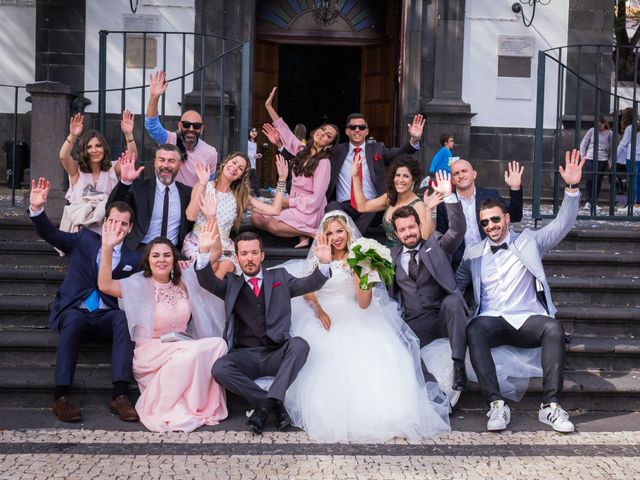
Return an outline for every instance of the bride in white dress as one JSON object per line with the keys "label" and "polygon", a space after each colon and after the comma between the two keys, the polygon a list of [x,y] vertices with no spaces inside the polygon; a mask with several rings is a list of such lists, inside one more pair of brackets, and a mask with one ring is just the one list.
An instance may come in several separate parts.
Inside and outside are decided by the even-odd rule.
{"label": "bride in white dress", "polygon": [[[292,321],[291,336],[302,336],[311,346],[306,364],[286,394],[285,404],[294,424],[305,430],[312,439],[327,442],[346,441],[381,442],[397,436],[414,441],[441,431],[449,431],[448,402],[435,384],[426,385],[421,371],[418,340],[401,318],[395,302],[390,301],[382,285],[365,292],[358,287],[358,280],[346,263],[349,246],[359,235],[353,221],[342,212],[333,210],[324,216],[320,229],[332,246],[331,277],[320,291],[292,300]],[[295,275],[301,275],[313,265],[313,258],[306,261],[288,262],[284,265]]]}

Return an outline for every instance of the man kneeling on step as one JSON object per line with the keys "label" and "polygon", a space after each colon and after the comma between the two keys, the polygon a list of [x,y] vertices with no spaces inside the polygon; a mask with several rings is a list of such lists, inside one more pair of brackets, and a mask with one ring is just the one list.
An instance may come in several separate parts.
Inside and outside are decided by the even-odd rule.
{"label": "man kneeling on step", "polygon": [[491,349],[501,345],[511,345],[522,348],[541,348],[541,360],[543,376],[543,401],[539,410],[539,420],[559,432],[571,432],[575,429],[566,411],[559,404],[563,383],[563,372],[566,353],[564,331],[560,322],[554,318],[556,310],[552,300],[542,263],[542,256],[557,245],[573,227],[578,213],[580,194],[578,189],[585,160],[576,151],[566,153],[566,168],[560,167],[560,174],[566,183],[564,199],[556,218],[543,228],[536,231],[526,229],[519,235],[509,230],[510,219],[505,207],[499,200],[489,199],[481,204],[479,216],[481,225],[487,235],[485,240],[467,248],[456,275],[457,286],[463,291],[472,281],[476,308],[475,315],[467,326],[467,338],[470,358],[484,397],[490,405],[487,427],[489,431],[505,430],[510,421],[510,410],[501,394]]}

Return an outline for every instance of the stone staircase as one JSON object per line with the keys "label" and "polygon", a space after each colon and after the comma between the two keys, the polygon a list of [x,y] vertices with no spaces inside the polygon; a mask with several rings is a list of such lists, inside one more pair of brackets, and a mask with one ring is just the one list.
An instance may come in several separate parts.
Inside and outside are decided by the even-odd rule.
{"label": "stone staircase", "polygon": [[[589,230],[575,230],[553,251],[545,257],[545,266],[555,301],[559,309],[558,316],[571,338],[565,372],[565,392],[563,404],[567,408],[582,408],[594,410],[640,410],[640,236],[637,229],[615,230],[600,226]],[[66,259],[59,257],[51,247],[37,238],[27,218],[0,219],[0,394],[5,400],[5,406],[51,407],[57,334],[47,330],[48,308],[65,273]],[[74,387],[74,397],[83,405],[103,405],[111,386],[108,345],[86,344],[81,351]],[[264,240],[268,266],[275,265],[292,258],[304,258],[308,251],[292,249],[294,241],[277,239],[267,235]],[[461,409],[484,408],[477,386],[473,383],[458,403]],[[532,408],[540,401],[541,381],[533,380],[522,402],[515,408]]]}

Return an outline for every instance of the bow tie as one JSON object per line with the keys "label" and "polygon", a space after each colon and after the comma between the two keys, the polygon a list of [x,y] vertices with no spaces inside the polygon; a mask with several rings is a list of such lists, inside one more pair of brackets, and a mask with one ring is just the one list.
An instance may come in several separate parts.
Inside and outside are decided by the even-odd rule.
{"label": "bow tie", "polygon": [[490,248],[493,254],[495,254],[498,250],[505,249],[503,250],[508,250],[508,246],[507,243],[501,243],[503,244],[495,245],[491,245]]}

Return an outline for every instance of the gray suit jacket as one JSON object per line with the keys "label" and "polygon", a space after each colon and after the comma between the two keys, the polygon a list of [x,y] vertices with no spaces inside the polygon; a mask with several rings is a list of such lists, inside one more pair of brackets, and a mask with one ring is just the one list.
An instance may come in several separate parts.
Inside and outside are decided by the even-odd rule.
{"label": "gray suit jacket", "polygon": [[[291,324],[291,298],[319,290],[328,279],[316,268],[309,276],[298,278],[290,274],[283,268],[268,269],[263,269],[263,280],[262,287],[265,297],[266,329],[267,336],[276,343],[283,343],[290,337],[289,332]],[[235,329],[233,311],[239,293],[245,282],[243,276],[228,272],[222,280],[215,276],[209,262],[205,267],[196,271],[199,283],[205,289],[224,300],[226,317],[224,332],[224,337],[230,349],[234,347],[234,337]]]}
{"label": "gray suit jacket", "polygon": [[[434,231],[429,238],[423,241],[418,256],[423,265],[443,289],[449,294],[461,294],[457,287],[451,265],[451,257],[463,240],[466,229],[466,224],[463,211],[460,202],[454,203],[445,203],[449,219],[449,228],[445,234]],[[389,295],[402,305],[402,293],[395,278],[389,287]],[[400,245],[390,249],[395,271],[400,267],[400,257],[404,246]]]}
{"label": "gray suit jacket", "polygon": [[[526,229],[519,235],[511,231],[511,241],[509,249],[517,256],[527,269],[535,277],[537,290],[543,293],[545,306],[549,315],[553,317],[557,310],[552,301],[550,289],[545,274],[542,262],[543,255],[552,249],[564,238],[574,225],[579,209],[580,195],[572,196],[565,193],[562,205],[555,219],[541,229],[534,231]],[[482,258],[488,238],[472,246],[467,246],[463,259],[456,273],[456,280],[459,288],[463,291],[469,283],[473,283],[474,298],[476,307],[474,315],[478,314],[481,304],[481,274]]]}

